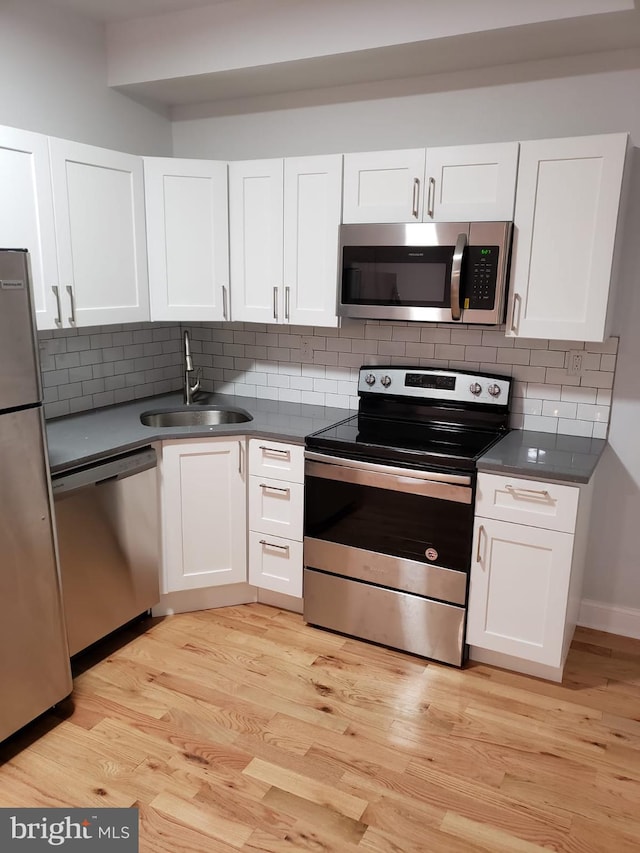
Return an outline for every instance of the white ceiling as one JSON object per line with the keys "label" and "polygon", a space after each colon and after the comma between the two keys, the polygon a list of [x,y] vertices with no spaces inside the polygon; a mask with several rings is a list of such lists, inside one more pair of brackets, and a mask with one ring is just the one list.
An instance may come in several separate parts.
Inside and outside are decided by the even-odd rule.
{"label": "white ceiling", "polygon": [[[602,51],[626,51],[640,67],[640,0],[563,0],[531,4],[521,0],[508,8],[498,0],[489,0],[481,7],[462,0],[433,0],[382,2],[378,0],[258,0],[61,0],[43,0],[107,24],[110,85],[131,96],[173,106],[216,103],[221,111],[237,109],[238,102],[278,95],[462,71],[540,60],[562,60]],[[401,22],[412,27],[412,36],[400,35],[397,16],[402,8],[417,11],[434,31],[431,35],[410,17]],[[488,14],[465,27],[455,15],[466,8],[470,13],[485,9]],[[537,19],[517,16],[527,9],[543,9]],[[510,21],[505,22],[505,11],[515,10]],[[347,6],[356,14],[349,22]],[[554,10],[562,6],[564,11],[555,18]],[[286,30],[295,33],[286,44]]]}

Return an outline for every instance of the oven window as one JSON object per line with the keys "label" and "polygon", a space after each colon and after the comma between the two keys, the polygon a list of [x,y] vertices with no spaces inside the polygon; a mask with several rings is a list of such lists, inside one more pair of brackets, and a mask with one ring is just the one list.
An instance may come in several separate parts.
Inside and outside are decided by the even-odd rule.
{"label": "oven window", "polygon": [[342,303],[347,304],[414,306],[419,307],[447,307],[450,303],[450,283],[453,247],[345,247],[343,253]]}
{"label": "oven window", "polygon": [[[305,480],[305,536],[463,571],[468,571],[471,551],[473,522],[473,509],[471,505],[306,475]],[[428,549],[435,549],[438,555],[435,560],[429,560],[424,553]]]}

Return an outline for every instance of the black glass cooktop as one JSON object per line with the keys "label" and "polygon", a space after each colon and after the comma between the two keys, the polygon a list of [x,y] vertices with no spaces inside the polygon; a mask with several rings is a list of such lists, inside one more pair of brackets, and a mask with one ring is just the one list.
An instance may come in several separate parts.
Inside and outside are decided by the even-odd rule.
{"label": "black glass cooktop", "polygon": [[408,424],[392,421],[362,418],[357,415],[310,435],[306,439],[306,448],[346,458],[368,460],[422,469],[439,468],[450,470],[475,470],[476,460],[498,440],[506,434],[506,430],[478,430],[430,423]]}

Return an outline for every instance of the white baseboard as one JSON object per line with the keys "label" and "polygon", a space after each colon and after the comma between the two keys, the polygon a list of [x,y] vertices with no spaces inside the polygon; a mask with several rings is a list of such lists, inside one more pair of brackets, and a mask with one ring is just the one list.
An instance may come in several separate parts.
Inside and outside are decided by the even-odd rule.
{"label": "white baseboard", "polygon": [[640,639],[640,609],[622,607],[586,599],[582,599],[578,619],[578,625],[623,636]]}
{"label": "white baseboard", "polygon": [[254,602],[257,600],[257,591],[255,587],[245,583],[233,585],[181,591],[162,595],[159,603],[151,609],[154,617],[216,608]]}

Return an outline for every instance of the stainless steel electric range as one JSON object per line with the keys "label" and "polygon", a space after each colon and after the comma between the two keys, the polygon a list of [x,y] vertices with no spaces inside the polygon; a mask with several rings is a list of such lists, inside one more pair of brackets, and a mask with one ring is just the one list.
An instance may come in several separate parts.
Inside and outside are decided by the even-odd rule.
{"label": "stainless steel electric range", "polygon": [[472,542],[477,459],[507,432],[512,379],[487,373],[394,366],[366,366],[359,369],[359,414],[307,436],[305,455],[304,590],[304,614],[305,622],[460,667],[466,658],[464,640]]}

